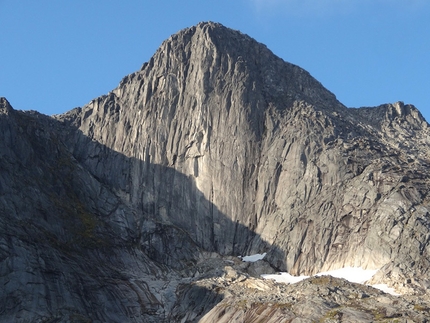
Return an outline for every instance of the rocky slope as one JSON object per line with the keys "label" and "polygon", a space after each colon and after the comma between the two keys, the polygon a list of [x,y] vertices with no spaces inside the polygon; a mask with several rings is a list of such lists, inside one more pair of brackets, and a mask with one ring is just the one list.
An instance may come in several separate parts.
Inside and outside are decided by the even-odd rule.
{"label": "rocky slope", "polygon": [[[382,308],[379,301],[368,307],[348,305],[349,294],[372,295],[377,299],[381,293],[334,280],[327,283],[331,292],[315,294],[313,281],[303,283],[307,303],[314,296],[324,303],[317,314],[298,313],[295,306],[302,303],[287,297],[294,292],[288,288],[280,293],[289,299],[254,302],[252,306],[243,306],[238,287],[225,274],[225,257],[266,252],[267,270],[273,268],[295,274],[309,274],[347,266],[380,269],[372,283],[386,283],[405,294],[423,294],[429,287],[429,183],[430,141],[428,124],[415,107],[400,102],[372,108],[348,109],[306,71],[275,56],[263,45],[245,35],[215,23],[201,23],[171,36],[139,71],[124,78],[116,89],[82,107],[52,118],[33,112],[15,112],[4,98],[1,102],[0,246],[0,282],[5,288],[0,295],[0,315],[7,321],[29,322],[37,320],[121,322],[214,320],[215,316],[226,321],[261,319],[260,315],[290,319],[345,319],[351,312],[363,313],[363,322],[376,320],[373,310]],[[420,321],[426,305],[405,300],[388,302],[400,316]],[[264,289],[271,289],[271,283],[252,278],[262,272],[237,264],[238,275]],[[336,301],[330,300],[333,289],[346,297]],[[213,265],[199,271],[202,263],[210,263],[215,258]],[[200,277],[206,272],[212,272],[210,277]],[[290,305],[276,307],[275,303]]]}
{"label": "rocky slope", "polygon": [[[54,130],[57,121],[36,113],[24,113],[13,110],[5,99],[1,99],[0,128],[1,133],[0,184],[0,262],[0,322],[54,322],[61,321],[84,322],[93,320],[97,322],[158,321],[153,315],[163,313],[163,295],[155,296],[151,284],[156,278],[165,275],[166,269],[156,264],[139,248],[133,248],[131,237],[138,227],[133,221],[133,212],[120,202],[119,198],[78,164]],[[180,233],[174,235],[176,239],[181,239]]]}

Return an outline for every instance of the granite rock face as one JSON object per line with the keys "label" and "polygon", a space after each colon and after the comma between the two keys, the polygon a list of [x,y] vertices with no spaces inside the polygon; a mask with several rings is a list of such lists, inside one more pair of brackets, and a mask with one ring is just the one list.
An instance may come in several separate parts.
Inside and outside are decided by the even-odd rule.
{"label": "granite rock face", "polygon": [[[0,129],[1,173],[0,177],[1,247],[0,281],[6,288],[0,292],[0,316],[20,322],[57,318],[64,321],[83,320],[122,322],[159,321],[192,321],[223,310],[214,306],[226,296],[194,282],[200,280],[198,265],[210,259],[266,252],[267,267],[295,274],[308,274],[348,266],[379,270],[372,283],[386,283],[403,293],[422,294],[429,288],[429,241],[430,237],[429,188],[430,138],[428,124],[415,107],[398,102],[373,108],[348,109],[306,71],[277,57],[268,49],[248,36],[215,23],[201,23],[171,36],[139,71],[124,78],[116,89],[84,106],[53,117],[13,110],[5,99],[1,100]],[[288,313],[282,308],[268,308],[254,307],[255,313]],[[197,310],[188,307],[197,298],[206,299]],[[235,306],[228,314],[243,318]],[[258,269],[242,269],[257,276]],[[321,310],[321,318],[331,309]]]}
{"label": "granite rock face", "polygon": [[[75,157],[93,174],[110,186],[115,186],[128,204],[147,216],[181,227],[203,248],[225,254],[239,254],[269,251],[268,260],[278,268],[296,274],[309,274],[342,266],[361,266],[365,268],[379,268],[402,256],[410,256],[411,241],[417,241],[413,255],[418,260],[428,245],[425,233],[428,219],[427,199],[428,125],[416,109],[400,102],[375,108],[347,109],[335,97],[305,71],[276,57],[263,45],[240,33],[216,24],[204,23],[174,35],[163,44],[150,61],[139,71],[123,79],[120,85],[108,95],[97,99],[80,109],[58,117],[81,131],[88,140],[99,143],[131,160],[128,164],[118,160],[118,156],[102,155],[90,144],[84,144],[70,134],[67,139]],[[159,173],[159,164],[166,168]],[[408,246],[400,251],[398,245]],[[411,237],[421,231],[420,237]],[[182,176],[191,180],[185,183]]]}
{"label": "granite rock face", "polygon": [[[163,249],[162,239],[172,242],[171,248],[183,247],[184,261],[200,251],[183,232],[171,227],[157,231],[157,224],[147,221],[145,229],[140,230],[139,220],[134,214],[110,189],[102,184],[80,165],[64,145],[55,130],[59,123],[53,119],[34,112],[25,113],[13,110],[3,97],[0,102],[0,156],[0,286],[0,322],[159,322],[159,318],[166,315],[171,286],[166,283],[167,268],[150,259],[150,254],[135,243],[137,235],[144,241],[154,239],[153,248]],[[182,252],[176,252],[176,257],[181,257]]]}

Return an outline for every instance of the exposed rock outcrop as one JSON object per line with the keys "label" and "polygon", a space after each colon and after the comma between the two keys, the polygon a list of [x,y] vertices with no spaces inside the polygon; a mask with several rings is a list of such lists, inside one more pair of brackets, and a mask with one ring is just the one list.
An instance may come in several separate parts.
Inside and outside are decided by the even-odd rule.
{"label": "exposed rock outcrop", "polygon": [[[217,294],[223,294],[225,298],[200,318],[198,322],[314,322],[385,322],[393,320],[397,322],[426,322],[429,314],[428,303],[418,299],[399,298],[391,295],[384,294],[374,288],[358,284],[351,283],[343,279],[339,279],[328,276],[314,277],[297,284],[288,285],[258,280],[242,275],[231,275],[227,278],[217,278],[203,279],[194,284],[188,285],[187,295],[193,295],[199,290],[217,290]],[[181,312],[190,315],[196,313],[191,309]]]}
{"label": "exposed rock outcrop", "polygon": [[[169,293],[168,287],[157,286],[153,280],[162,279],[167,273],[167,269],[152,261],[142,249],[134,247],[132,238],[138,230],[137,219],[129,208],[121,203],[119,198],[81,167],[64,145],[55,131],[57,121],[37,113],[24,113],[13,110],[5,99],[1,99],[0,106],[0,170],[0,286],[0,321],[5,322],[120,322],[135,321],[160,322],[156,315],[161,318],[168,302],[163,300],[163,290]],[[187,241],[179,230],[174,236],[186,246]],[[149,234],[151,229],[147,227],[140,235]],[[159,235],[153,231],[152,236],[170,235],[168,231]]]}
{"label": "exposed rock outcrop", "polygon": [[[202,23],[171,36],[139,71],[124,78],[116,89],[84,106],[53,117],[13,110],[4,98],[0,103],[0,233],[0,286],[0,317],[19,322],[56,319],[60,321],[129,322],[212,320],[213,314],[226,320],[247,318],[248,312],[240,310],[242,301],[229,282],[229,277],[264,290],[274,286],[257,279],[260,269],[256,267],[224,269],[222,257],[267,252],[265,266],[295,274],[308,274],[348,266],[381,269],[373,279],[374,283],[386,283],[404,293],[424,293],[429,287],[429,184],[430,140],[428,124],[415,107],[398,102],[373,108],[348,109],[306,71],[275,56],[264,46],[248,36],[215,23]],[[251,312],[274,317],[311,319],[324,318],[334,307],[326,308],[333,291],[320,297],[321,313],[313,316],[290,309],[298,303],[289,299],[287,307],[277,307],[275,298],[253,303]],[[333,312],[333,317],[347,317],[360,310],[345,301],[351,293],[375,293],[336,280],[331,281],[345,298],[334,303],[348,310]],[[313,280],[301,286],[314,296]],[[367,310],[362,316],[364,322],[374,312]],[[195,308],[191,303],[196,299],[205,300]],[[402,303],[396,309],[401,311],[409,305]],[[214,263],[203,270],[202,263]],[[294,292],[286,286],[286,296]]]}

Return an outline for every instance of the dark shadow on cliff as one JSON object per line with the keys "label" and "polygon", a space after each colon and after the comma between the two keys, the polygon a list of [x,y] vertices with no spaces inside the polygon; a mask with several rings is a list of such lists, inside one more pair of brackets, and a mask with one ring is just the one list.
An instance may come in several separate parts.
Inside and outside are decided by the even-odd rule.
{"label": "dark shadow on cliff", "polygon": [[[156,281],[164,281],[169,270],[182,274],[195,275],[195,266],[206,250],[224,255],[243,255],[251,253],[271,251],[277,254],[284,254],[275,246],[270,246],[244,225],[230,220],[198,190],[193,179],[169,167],[131,158],[114,151],[87,137],[76,128],[39,114],[11,111],[1,124],[7,134],[3,138],[4,153],[2,157],[1,206],[2,213],[1,230],[6,251],[2,253],[2,262],[8,270],[3,277],[10,287],[3,290],[1,299],[10,300],[0,307],[0,317],[11,318],[17,313],[22,317],[36,319],[40,317],[69,317],[73,314],[84,319],[117,321],[127,319],[131,322],[144,318],[158,321],[169,314],[162,299],[155,297],[154,292],[145,280],[149,277]],[[199,317],[203,315],[222,299],[215,291],[203,291],[206,301],[214,304],[202,304]],[[24,295],[33,293],[29,302]],[[197,304],[189,304],[189,310]],[[33,272],[30,278],[26,272]]]}
{"label": "dark shadow on cliff", "polygon": [[[130,233],[130,238],[141,240],[142,246],[148,246],[147,252],[153,256],[154,260],[173,267],[179,265],[174,261],[169,261],[168,258],[174,258],[174,252],[180,250],[180,241],[175,241],[169,233],[162,241],[149,241],[146,233],[151,232],[158,236],[167,226],[171,230],[182,231],[194,241],[196,245],[206,251],[212,251],[225,255],[245,255],[250,253],[265,252],[274,247],[261,240],[259,236],[239,221],[233,222],[228,216],[224,214],[197,188],[193,177],[185,175],[171,167],[151,163],[149,155],[143,160],[126,156],[113,150],[86,136],[78,129],[62,123],[63,130],[58,130],[64,134],[63,139],[73,155],[85,169],[101,183],[112,190],[120,200],[132,210],[133,218],[127,219],[131,222],[135,221],[139,236]],[[231,194],[226,186],[224,194]],[[271,251],[279,254],[279,249]],[[168,245],[172,250],[165,249]]]}
{"label": "dark shadow on cliff", "polygon": [[[136,228],[131,228],[129,239],[136,242],[136,247],[143,251],[152,261],[194,276],[204,274],[195,269],[195,264],[202,259],[202,251],[216,252],[222,255],[236,256],[256,253],[271,252],[280,262],[285,258],[282,250],[262,240],[257,234],[241,223],[232,221],[228,216],[224,214],[197,188],[193,177],[182,174],[172,167],[151,163],[149,155],[143,160],[126,156],[113,150],[86,136],[80,130],[68,125],[61,125],[70,131],[64,139],[72,150],[74,156],[98,181],[111,188],[133,212]],[[192,312],[196,314],[195,320],[203,316],[224,297],[213,290],[201,286],[184,284],[178,294],[181,299],[175,304],[174,320],[182,320],[186,314]],[[214,271],[214,275],[222,275],[224,271]],[[227,187],[224,194],[229,194]]]}

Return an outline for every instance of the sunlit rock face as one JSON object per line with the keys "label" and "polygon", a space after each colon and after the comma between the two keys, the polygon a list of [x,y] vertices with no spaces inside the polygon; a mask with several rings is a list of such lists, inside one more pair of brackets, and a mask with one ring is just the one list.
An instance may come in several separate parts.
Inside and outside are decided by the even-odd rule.
{"label": "sunlit rock face", "polygon": [[[348,109],[306,71],[277,57],[267,48],[248,36],[215,23],[201,23],[171,36],[139,71],[125,77],[113,91],[65,114],[49,117],[36,113],[15,111],[4,98],[1,102],[0,121],[1,173],[0,177],[1,247],[0,282],[7,286],[0,294],[0,313],[6,313],[13,322],[33,317],[65,317],[73,312],[85,319],[116,322],[167,321],[186,317],[178,303],[189,291],[185,285],[203,273],[194,268],[201,261],[221,256],[235,256],[267,252],[266,261],[275,269],[307,275],[348,266],[382,270],[373,277],[373,283],[385,283],[407,292],[425,290],[428,286],[429,250],[429,131],[427,123],[415,107],[400,102],[372,108]],[[192,319],[200,317],[222,298],[212,294]]]}
{"label": "sunlit rock face", "polygon": [[[373,108],[347,109],[328,91],[305,71],[276,57],[266,47],[247,36],[214,23],[203,23],[170,36],[141,70],[124,78],[118,87],[106,96],[94,100],[81,109],[59,117],[76,127],[88,138],[127,158],[129,163],[120,162],[115,154],[98,155],[91,144],[84,145],[70,135],[68,143],[77,159],[93,174],[109,185],[116,187],[125,201],[146,216],[176,225],[187,231],[201,247],[225,254],[247,254],[270,250],[268,258],[272,265],[295,274],[308,274],[344,266],[360,266],[373,269],[381,267],[400,257],[410,257],[411,238],[417,242],[412,257],[419,257],[427,245],[425,236],[411,237],[427,223],[427,196],[428,134],[427,123],[413,106],[396,103]],[[407,245],[406,249],[400,250],[398,245]]]}

